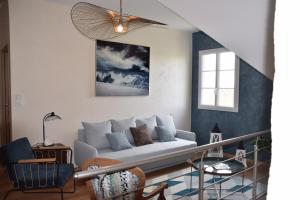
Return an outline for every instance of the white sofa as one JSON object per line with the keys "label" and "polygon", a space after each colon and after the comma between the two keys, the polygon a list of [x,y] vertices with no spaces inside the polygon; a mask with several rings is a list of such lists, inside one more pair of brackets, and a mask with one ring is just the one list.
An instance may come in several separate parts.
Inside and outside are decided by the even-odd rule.
{"label": "white sofa", "polygon": [[[139,160],[144,159],[148,157],[161,155],[165,153],[168,153],[195,147],[197,146],[195,133],[181,130],[176,130],[175,137],[176,141],[166,142],[160,142],[156,140],[151,144],[140,146],[134,146],[133,148],[115,151],[110,148],[101,149],[97,149],[87,143],[86,134],[84,129],[78,129],[78,137],[74,143],[74,154],[75,162],[79,167],[86,159],[96,157],[102,157],[119,160],[123,162],[133,162]],[[185,162],[188,158],[187,156],[183,156],[175,159],[170,159],[169,161],[161,163],[161,162],[138,166],[146,172],[154,171],[163,168]]]}

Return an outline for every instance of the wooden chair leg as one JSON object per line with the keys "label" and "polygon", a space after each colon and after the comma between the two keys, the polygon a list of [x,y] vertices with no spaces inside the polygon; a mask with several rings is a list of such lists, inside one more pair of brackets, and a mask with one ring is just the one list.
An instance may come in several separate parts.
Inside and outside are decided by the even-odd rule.
{"label": "wooden chair leg", "polygon": [[61,190],[61,200],[63,200],[64,199],[63,194],[63,188],[59,189]]}
{"label": "wooden chair leg", "polygon": [[159,200],[166,200],[164,193],[164,191],[162,191],[159,196],[158,199]]}
{"label": "wooden chair leg", "polygon": [[8,197],[9,193],[13,191],[13,189],[11,189],[7,191],[4,196],[3,199],[4,200]]}

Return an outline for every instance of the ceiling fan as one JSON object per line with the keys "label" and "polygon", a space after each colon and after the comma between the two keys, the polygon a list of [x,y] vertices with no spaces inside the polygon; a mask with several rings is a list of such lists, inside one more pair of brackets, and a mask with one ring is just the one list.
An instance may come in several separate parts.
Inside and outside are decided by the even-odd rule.
{"label": "ceiling fan", "polygon": [[110,39],[121,36],[121,35],[136,29],[155,24],[156,25],[166,25],[166,24],[151,20],[145,19],[140,17],[123,14],[122,5],[122,0],[120,0],[120,12],[109,10],[89,3],[81,2],[74,5],[71,11],[71,15],[72,21],[75,27],[84,35],[92,39]]}

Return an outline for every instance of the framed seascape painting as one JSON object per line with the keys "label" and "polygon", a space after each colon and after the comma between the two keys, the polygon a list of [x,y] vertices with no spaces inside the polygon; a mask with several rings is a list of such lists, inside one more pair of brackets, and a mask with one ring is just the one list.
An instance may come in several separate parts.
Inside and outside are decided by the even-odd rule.
{"label": "framed seascape painting", "polygon": [[97,40],[96,43],[96,96],[145,96],[149,95],[149,68],[150,48],[143,46]]}

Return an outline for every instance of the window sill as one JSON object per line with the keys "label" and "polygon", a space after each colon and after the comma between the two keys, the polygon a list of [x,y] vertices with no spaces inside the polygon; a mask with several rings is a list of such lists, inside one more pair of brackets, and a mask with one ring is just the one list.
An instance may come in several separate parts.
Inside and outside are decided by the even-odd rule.
{"label": "window sill", "polygon": [[217,111],[230,112],[238,113],[239,111],[238,112],[238,107],[229,107],[213,106],[204,105],[200,105],[199,104],[198,109],[205,110]]}

